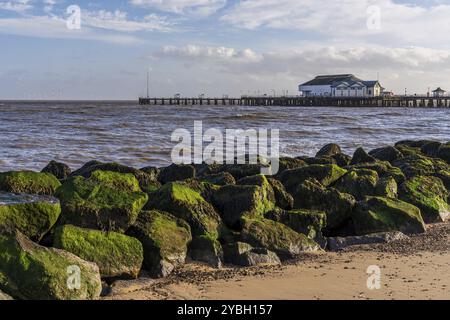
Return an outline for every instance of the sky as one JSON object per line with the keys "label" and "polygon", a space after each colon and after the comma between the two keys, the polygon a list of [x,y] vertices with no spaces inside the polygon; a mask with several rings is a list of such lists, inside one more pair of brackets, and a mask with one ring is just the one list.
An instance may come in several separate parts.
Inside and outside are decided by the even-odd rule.
{"label": "sky", "polygon": [[450,0],[340,0],[123,0],[94,1],[82,0],[0,0],[0,99],[133,99],[146,94],[146,76],[149,69],[151,96],[197,96],[201,94],[219,97],[224,95],[237,96],[244,94],[298,94],[298,85],[320,74],[352,73],[365,80],[379,80],[385,89],[399,93],[424,93],[439,86],[450,91]]}

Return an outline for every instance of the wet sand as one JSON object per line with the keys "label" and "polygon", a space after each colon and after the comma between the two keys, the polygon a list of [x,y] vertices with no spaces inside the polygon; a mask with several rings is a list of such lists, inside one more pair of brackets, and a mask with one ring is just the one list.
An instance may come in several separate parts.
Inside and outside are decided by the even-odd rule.
{"label": "wet sand", "polygon": [[[338,253],[329,252],[318,254],[308,254],[279,266],[247,268],[225,268],[221,270],[215,270],[200,264],[187,264],[166,279],[156,280],[143,278],[130,282],[118,282],[107,299],[145,300],[166,299],[174,300],[185,299],[221,299],[229,300],[238,299],[313,300],[327,299],[441,299],[450,300],[450,223],[430,226],[427,234],[388,244],[354,247]],[[381,269],[380,282],[382,288],[371,290],[367,286],[367,268],[372,265],[376,265]]]}

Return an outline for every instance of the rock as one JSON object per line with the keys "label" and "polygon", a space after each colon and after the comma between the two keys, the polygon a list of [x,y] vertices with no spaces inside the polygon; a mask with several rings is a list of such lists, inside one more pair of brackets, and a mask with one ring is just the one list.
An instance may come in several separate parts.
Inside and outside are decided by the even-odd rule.
{"label": "rock", "polygon": [[441,145],[438,151],[437,156],[442,159],[446,161],[449,165],[450,163],[450,142],[446,142],[448,143]]}
{"label": "rock", "polygon": [[57,162],[52,160],[41,172],[44,173],[49,173],[55,176],[55,177],[60,180],[66,180],[71,173],[71,170],[69,166],[63,163]]}
{"label": "rock", "polygon": [[336,162],[333,157],[299,157],[299,159],[300,159],[306,163],[308,165],[331,165],[336,164]]}
{"label": "rock", "polygon": [[51,174],[47,173],[40,173],[29,171],[22,171],[18,172],[10,172],[0,173],[0,191],[14,193],[36,194],[41,195],[53,195],[57,188],[61,186],[61,184],[56,177]]}
{"label": "rock", "polygon": [[376,149],[375,149],[369,152],[369,155],[381,161],[386,161],[391,162],[402,158],[403,154],[396,148],[392,146],[386,146],[388,147],[384,147]]}
{"label": "rock", "polygon": [[435,176],[442,180],[447,190],[450,191],[450,169],[448,170],[441,170],[437,172]]}
{"label": "rock", "polygon": [[320,151],[316,154],[316,157],[322,157],[326,158],[327,157],[331,157],[335,155],[343,153],[342,152],[340,146],[336,144],[333,143],[325,145],[322,149],[318,150]]}
{"label": "rock", "polygon": [[330,230],[338,229],[346,223],[350,219],[351,213],[356,202],[355,198],[351,194],[342,193],[333,188],[326,189],[318,182],[314,180],[307,180],[297,188],[297,191],[293,194],[294,200],[294,208],[299,209],[306,209],[324,211],[327,215],[327,229]]}
{"label": "rock", "polygon": [[135,176],[131,174],[123,174],[115,172],[101,171],[94,171],[88,179],[81,176],[76,176],[67,180],[62,187],[57,190],[56,195],[60,199],[62,209],[61,224],[71,224],[79,227],[109,231],[125,232],[136,220],[139,213],[146,203],[148,199],[147,194],[143,193]]}
{"label": "rock", "polygon": [[371,195],[375,195],[376,191],[376,187],[378,183],[379,179],[378,173],[375,171],[367,169],[355,169],[350,171],[337,181],[333,186],[335,188],[341,192],[350,194],[356,197],[355,198],[360,200],[365,198],[365,196]]}
{"label": "rock", "polygon": [[251,219],[245,218],[244,223],[243,230],[241,234],[241,241],[248,243],[254,247],[265,248],[276,253],[281,259],[289,259],[303,252],[319,251],[320,247],[318,244],[303,234],[298,233],[283,224],[267,219]]}
{"label": "rock", "polygon": [[202,235],[194,238],[189,246],[189,254],[190,258],[196,261],[204,262],[213,267],[217,268],[221,268],[224,260],[223,255],[223,250],[220,242],[216,240],[215,236],[206,235]]}
{"label": "rock", "polygon": [[138,239],[142,243],[144,250],[144,267],[152,277],[166,277],[178,266],[185,263],[187,252],[187,246],[192,239],[190,226],[183,220],[177,218],[168,213],[155,210],[151,211],[142,211],[135,225],[130,228],[127,234]]}
{"label": "rock", "polygon": [[203,181],[205,181],[215,185],[219,185],[221,186],[228,185],[232,185],[236,184],[236,180],[234,178],[230,173],[226,172],[222,172],[222,173],[206,175],[199,178]]}
{"label": "rock", "polygon": [[220,170],[217,172],[227,172],[229,173],[237,180],[241,179],[245,177],[257,175],[261,174],[262,170],[266,166],[262,164],[224,164],[226,165],[221,165],[218,170]]}
{"label": "rock", "polygon": [[140,170],[130,167],[115,163],[103,163],[96,161],[92,161],[87,163],[81,168],[73,172],[70,176],[71,177],[81,176],[85,178],[89,178],[93,172],[98,171],[108,171],[117,173],[128,174],[133,174],[138,181],[141,188],[144,192],[150,192],[154,191],[160,187],[161,185],[155,178],[154,174],[150,174]]}
{"label": "rock", "polygon": [[381,197],[373,197],[364,202],[360,202],[357,206],[352,215],[352,219],[356,234],[357,235],[365,235],[374,233],[395,231],[399,231],[408,234],[413,234],[424,233],[426,230],[425,225],[420,212],[420,209],[408,203],[396,199],[392,199]]}
{"label": "rock", "polygon": [[224,258],[226,263],[227,263],[244,267],[248,267],[262,265],[278,265],[282,263],[279,258],[275,253],[264,248],[254,248],[246,243],[241,242],[237,242],[224,246]]}
{"label": "rock", "polygon": [[233,229],[240,230],[242,226],[242,217],[245,215],[251,217],[263,217],[264,213],[268,212],[275,208],[275,196],[273,190],[265,176],[260,175],[251,177],[238,181],[238,183],[252,184],[254,185],[231,185],[220,188],[213,196],[213,202],[215,206],[219,211],[224,222],[227,226]]}
{"label": "rock", "polygon": [[349,165],[352,159],[352,157],[345,154],[340,153],[340,154],[333,155],[331,158],[332,158],[337,165],[341,167],[345,167]]}
{"label": "rock", "polygon": [[441,143],[436,141],[432,141],[425,144],[420,148],[420,151],[424,154],[430,157],[432,157],[434,158],[439,156],[439,151],[442,145]]}
{"label": "rock", "polygon": [[402,183],[407,179],[403,173],[400,169],[393,166],[387,161],[378,161],[374,163],[357,164],[352,166],[346,167],[347,170],[358,169],[367,169],[372,170],[377,172],[380,178],[393,177],[396,181],[398,185]]}
{"label": "rock", "polygon": [[397,144],[395,147],[402,153],[403,157],[407,157],[411,156],[422,155],[420,147],[414,147],[402,144]]}
{"label": "rock", "polygon": [[294,204],[294,200],[292,196],[286,191],[282,183],[276,179],[270,178],[269,177],[268,181],[272,188],[274,192],[276,206],[282,209],[286,210],[290,210],[292,209]]}
{"label": "rock", "polygon": [[18,231],[12,234],[0,233],[0,288],[10,295],[18,299],[31,300],[86,300],[99,298],[102,288],[99,270],[95,263],[87,262],[68,252],[58,249],[42,247],[32,242]]}
{"label": "rock", "polygon": [[378,233],[361,236],[341,237],[332,237],[328,238],[328,249],[331,251],[340,251],[352,246],[362,245],[366,245],[382,243],[389,243],[401,240],[409,239],[409,237],[402,233],[397,231],[392,232]]}
{"label": "rock", "polygon": [[366,153],[364,149],[362,148],[358,148],[355,152],[353,156],[352,160],[350,164],[351,165],[359,164],[364,163],[371,163],[376,162],[376,159],[370,155]]}
{"label": "rock", "polygon": [[54,225],[60,216],[61,210],[60,204],[58,199],[48,196],[4,193],[0,193],[0,227],[6,229],[16,229],[20,231],[28,237],[36,241],[41,241]]}
{"label": "rock", "polygon": [[447,164],[443,161],[438,159],[435,159],[420,155],[416,155],[408,156],[399,160],[394,161],[392,164],[397,167],[401,169],[405,176],[409,178],[419,175],[432,175],[439,171],[447,168]]}
{"label": "rock", "polygon": [[307,163],[300,159],[296,158],[284,157],[280,157],[279,162],[279,171],[277,175],[278,176],[283,172],[286,170],[297,169],[302,167],[307,166]]}
{"label": "rock", "polygon": [[173,182],[186,180],[191,178],[195,178],[196,174],[196,168],[192,165],[183,165],[173,164],[169,166],[161,169],[159,174],[158,179],[163,185],[169,182]]}
{"label": "rock", "polygon": [[292,193],[296,190],[297,186],[301,184],[308,179],[315,179],[325,186],[329,186],[335,182],[340,178],[347,173],[347,170],[341,168],[336,165],[310,165],[305,167],[291,170],[287,170],[280,175],[280,180],[283,184],[288,192]]}
{"label": "rock", "polygon": [[408,180],[400,186],[399,194],[399,198],[404,201],[412,204],[418,207],[421,211],[423,219],[426,223],[433,223],[446,221],[450,216],[450,205],[447,204],[448,192],[440,179],[436,177],[428,176],[416,176]]}
{"label": "rock", "polygon": [[215,192],[221,188],[221,186],[220,185],[216,185],[206,181],[197,178],[193,179],[189,179],[178,183],[183,185],[199,193],[208,203],[212,203],[213,196]]}
{"label": "rock", "polygon": [[146,173],[152,181],[157,181],[160,173],[160,169],[156,167],[152,166],[148,166],[140,169],[139,170]]}
{"label": "rock", "polygon": [[395,144],[396,147],[400,147],[404,146],[412,148],[419,148],[419,149],[426,144],[431,143],[429,142],[434,142],[436,141],[426,140],[417,140],[419,141],[413,140],[402,140],[404,141],[400,141]]}
{"label": "rock", "polygon": [[398,194],[398,185],[394,178],[392,177],[390,177],[380,178],[375,188],[375,195],[384,197],[393,198],[397,198]]}
{"label": "rock", "polygon": [[220,217],[213,207],[202,197],[200,193],[194,190],[185,184],[178,182],[173,182],[165,185],[154,194],[153,194],[145,208],[147,210],[158,210],[170,213],[176,217],[186,221],[190,225],[193,236],[199,236],[207,234],[215,235],[217,239],[221,226],[221,221]]}
{"label": "rock", "polygon": [[57,227],[54,236],[54,247],[70,252],[84,260],[96,263],[99,269],[102,278],[123,278],[130,279],[137,278],[141,269],[143,260],[143,251],[142,244],[136,239],[119,233],[111,232],[105,232],[94,230],[80,228],[69,225]]}
{"label": "rock", "polygon": [[13,300],[13,298],[0,290],[0,301],[9,301]]}
{"label": "rock", "polygon": [[327,226],[326,217],[326,213],[322,211],[306,210],[307,209],[287,211],[278,209],[279,210],[274,210],[265,215],[266,218],[283,224],[295,231],[303,234],[317,243],[323,248],[326,246],[326,240],[321,231]]}

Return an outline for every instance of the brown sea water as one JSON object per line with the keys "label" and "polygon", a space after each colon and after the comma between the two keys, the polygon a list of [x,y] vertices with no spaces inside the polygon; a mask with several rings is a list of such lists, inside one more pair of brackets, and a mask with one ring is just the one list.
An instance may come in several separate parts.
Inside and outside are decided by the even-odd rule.
{"label": "brown sea water", "polygon": [[443,141],[450,141],[450,109],[415,109],[393,108],[389,109],[365,108],[269,107],[217,106],[140,106],[135,102],[0,102],[0,171],[29,169],[40,170],[52,159],[66,163],[74,169],[91,160],[112,161],[135,167],[141,167],[150,165],[161,166],[170,164],[170,154],[175,143],[171,141],[171,133],[178,128],[184,128],[193,132],[194,121],[203,121],[204,130],[211,128],[228,129],[280,129],[281,153],[289,156],[306,155],[313,155],[325,144],[332,142],[339,143],[346,153],[351,154],[357,147],[362,146],[368,151],[374,148],[391,144],[397,141],[407,139],[429,139]]}

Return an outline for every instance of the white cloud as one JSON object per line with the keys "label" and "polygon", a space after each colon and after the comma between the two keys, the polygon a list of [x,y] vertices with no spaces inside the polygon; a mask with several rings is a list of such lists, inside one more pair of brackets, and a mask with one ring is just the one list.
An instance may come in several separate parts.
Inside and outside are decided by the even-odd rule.
{"label": "white cloud", "polygon": [[101,10],[101,11],[94,12],[82,11],[82,23],[92,27],[125,32],[148,31],[171,31],[174,25],[166,19],[155,14],[148,15],[142,21],[134,20],[129,20],[127,17],[127,13],[119,10],[113,12]]}
{"label": "white cloud", "polygon": [[[385,42],[389,40],[404,43],[425,45],[429,43],[438,44],[450,40],[450,25],[447,20],[450,15],[450,5],[438,3],[413,4],[399,3],[392,0],[347,0],[343,1],[325,0],[320,1],[312,0],[241,0],[220,19],[237,27],[251,29],[265,28],[296,30],[331,39],[341,39],[348,40],[365,38],[364,40]],[[375,4],[381,11],[381,29],[376,30],[367,28],[368,15],[367,9]]]}
{"label": "white cloud", "polygon": [[66,25],[66,20],[58,17],[40,16],[29,16],[31,17],[13,18],[8,18],[0,19],[0,33],[24,36],[43,38],[74,39],[93,40],[121,44],[134,44],[142,41],[138,38],[130,35],[112,34],[102,34],[94,31],[92,28],[84,26],[79,30],[69,30]]}
{"label": "white cloud", "polygon": [[144,7],[151,7],[156,8],[162,11],[170,12],[180,14],[189,14],[200,15],[205,16],[213,14],[226,5],[226,0],[130,0],[133,5]]}
{"label": "white cloud", "polygon": [[433,84],[450,87],[450,82],[446,75],[450,70],[450,51],[416,47],[386,49],[378,46],[345,48],[315,46],[308,49],[297,49],[286,51],[279,51],[256,53],[250,49],[240,50],[222,47],[205,47],[190,45],[183,47],[165,47],[151,55],[151,59],[170,59],[191,70],[203,70],[208,72],[210,81],[226,76],[237,77],[242,82],[250,78],[254,84],[246,83],[250,86],[257,85],[270,87],[278,82],[286,87],[292,87],[319,74],[338,73],[354,73],[366,79],[376,79],[378,72],[384,85],[399,92],[406,87],[417,92],[425,92],[424,85]]}
{"label": "white cloud", "polygon": [[1,1],[0,4],[0,10],[14,11],[17,12],[24,12],[34,7],[29,3],[32,1],[28,0],[13,0],[11,1]]}

